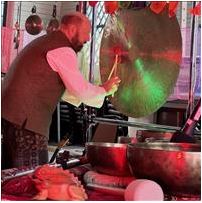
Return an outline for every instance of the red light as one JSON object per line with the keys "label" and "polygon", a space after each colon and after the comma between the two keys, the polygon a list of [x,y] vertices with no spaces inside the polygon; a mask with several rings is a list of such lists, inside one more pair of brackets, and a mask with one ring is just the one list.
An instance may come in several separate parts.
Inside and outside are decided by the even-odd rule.
{"label": "red light", "polygon": [[108,2],[104,2],[105,13],[106,12],[108,14],[114,14],[119,8],[119,6],[118,1],[106,1]]}
{"label": "red light", "polygon": [[89,5],[92,7],[95,7],[98,1],[89,1]]}
{"label": "red light", "polygon": [[183,153],[182,152],[178,152],[176,156],[177,159],[182,159],[183,157]]}
{"label": "red light", "polygon": [[107,55],[105,54],[110,55],[111,55],[115,57],[117,54],[118,56],[118,62],[119,64],[123,62],[123,57],[121,56],[126,56],[128,55],[128,51],[123,50],[121,46],[119,45],[117,45],[107,50],[106,49],[102,49],[101,52],[101,53]]}

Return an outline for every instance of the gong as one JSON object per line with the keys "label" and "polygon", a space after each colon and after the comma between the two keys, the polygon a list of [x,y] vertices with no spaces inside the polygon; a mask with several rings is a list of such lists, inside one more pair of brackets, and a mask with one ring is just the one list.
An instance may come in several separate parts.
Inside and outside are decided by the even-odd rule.
{"label": "gong", "polygon": [[42,31],[43,27],[42,19],[36,14],[36,7],[35,4],[32,8],[31,13],[32,11],[32,15],[31,15],[26,19],[25,24],[25,28],[28,33],[32,35],[37,35]]}
{"label": "gong", "polygon": [[146,116],[158,110],[166,101],[169,95],[171,94],[179,74],[180,65],[182,54],[182,42],[180,28],[176,17],[169,18],[167,7],[161,14],[156,14],[151,11],[149,7],[137,10],[122,9],[115,15],[109,17],[106,23],[101,41],[100,54],[100,70],[102,82],[107,80],[115,61],[116,56],[118,56],[118,65],[116,70],[116,74],[121,80],[118,90],[113,97],[110,97],[110,100],[116,109],[128,116],[137,118]]}

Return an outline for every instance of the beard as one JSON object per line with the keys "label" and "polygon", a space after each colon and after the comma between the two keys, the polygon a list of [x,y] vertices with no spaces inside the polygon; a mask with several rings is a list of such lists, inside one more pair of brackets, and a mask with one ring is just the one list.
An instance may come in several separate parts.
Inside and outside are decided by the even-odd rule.
{"label": "beard", "polygon": [[72,39],[71,41],[72,45],[73,48],[75,52],[79,52],[83,47],[83,45],[84,43],[79,42],[78,36],[78,32]]}

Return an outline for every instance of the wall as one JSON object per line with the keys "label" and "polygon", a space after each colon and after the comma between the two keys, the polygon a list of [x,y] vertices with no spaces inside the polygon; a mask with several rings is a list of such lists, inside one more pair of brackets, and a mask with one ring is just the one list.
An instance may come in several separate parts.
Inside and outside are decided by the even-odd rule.
{"label": "wall", "polygon": [[15,23],[19,17],[19,11],[18,11],[21,4],[20,28],[24,30],[25,28],[25,24],[26,20],[31,14],[31,10],[34,5],[36,6],[36,14],[40,16],[43,22],[43,28],[42,32],[38,35],[35,36],[31,35],[30,35],[26,32],[24,32],[24,34],[23,47],[27,45],[29,42],[38,37],[45,34],[47,32],[45,31],[50,19],[52,18],[53,6],[54,5],[56,5],[57,10],[56,11],[56,17],[59,21],[63,15],[69,12],[74,11],[76,10],[76,6],[77,2],[70,1],[66,2],[59,1],[61,2],[50,1],[38,2],[40,1],[32,2],[27,2],[24,1],[20,2],[15,2],[14,5],[14,18],[13,25],[14,27]]}
{"label": "wall", "polygon": [[24,1],[21,2],[17,1],[19,2],[14,2],[14,14],[13,25],[15,25],[15,23],[17,20],[18,13],[18,9],[20,6],[21,3],[21,14],[20,25],[21,29],[24,29],[25,27],[25,22],[27,18],[31,15],[31,10],[34,5],[36,6],[37,15],[39,15],[42,19],[44,26],[46,27],[49,21],[52,16],[53,9],[53,5],[56,5],[57,7],[57,19],[59,19],[65,14],[71,11],[75,11],[77,2],[73,1],[68,1],[64,2],[60,1],[61,2],[51,1],[44,1],[42,2],[38,1],[34,2]]}
{"label": "wall", "polygon": [[60,13],[61,17],[69,12],[77,10],[76,9],[76,5],[79,3],[76,1],[63,1],[61,5],[61,12]]}

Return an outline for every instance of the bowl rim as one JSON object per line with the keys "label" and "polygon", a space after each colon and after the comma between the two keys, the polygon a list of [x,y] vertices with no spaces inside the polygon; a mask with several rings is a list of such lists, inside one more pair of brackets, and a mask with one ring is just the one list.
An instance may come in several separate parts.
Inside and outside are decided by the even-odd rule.
{"label": "bowl rim", "polygon": [[86,147],[90,146],[99,147],[108,147],[123,148],[127,148],[127,144],[125,143],[116,143],[102,142],[86,142],[85,145]]}
{"label": "bowl rim", "polygon": [[181,143],[177,143],[163,142],[141,142],[137,143],[129,143],[127,147],[131,149],[134,148],[134,149],[149,150],[169,151],[173,151],[174,152],[176,151],[197,153],[201,153],[201,145],[199,144]]}

